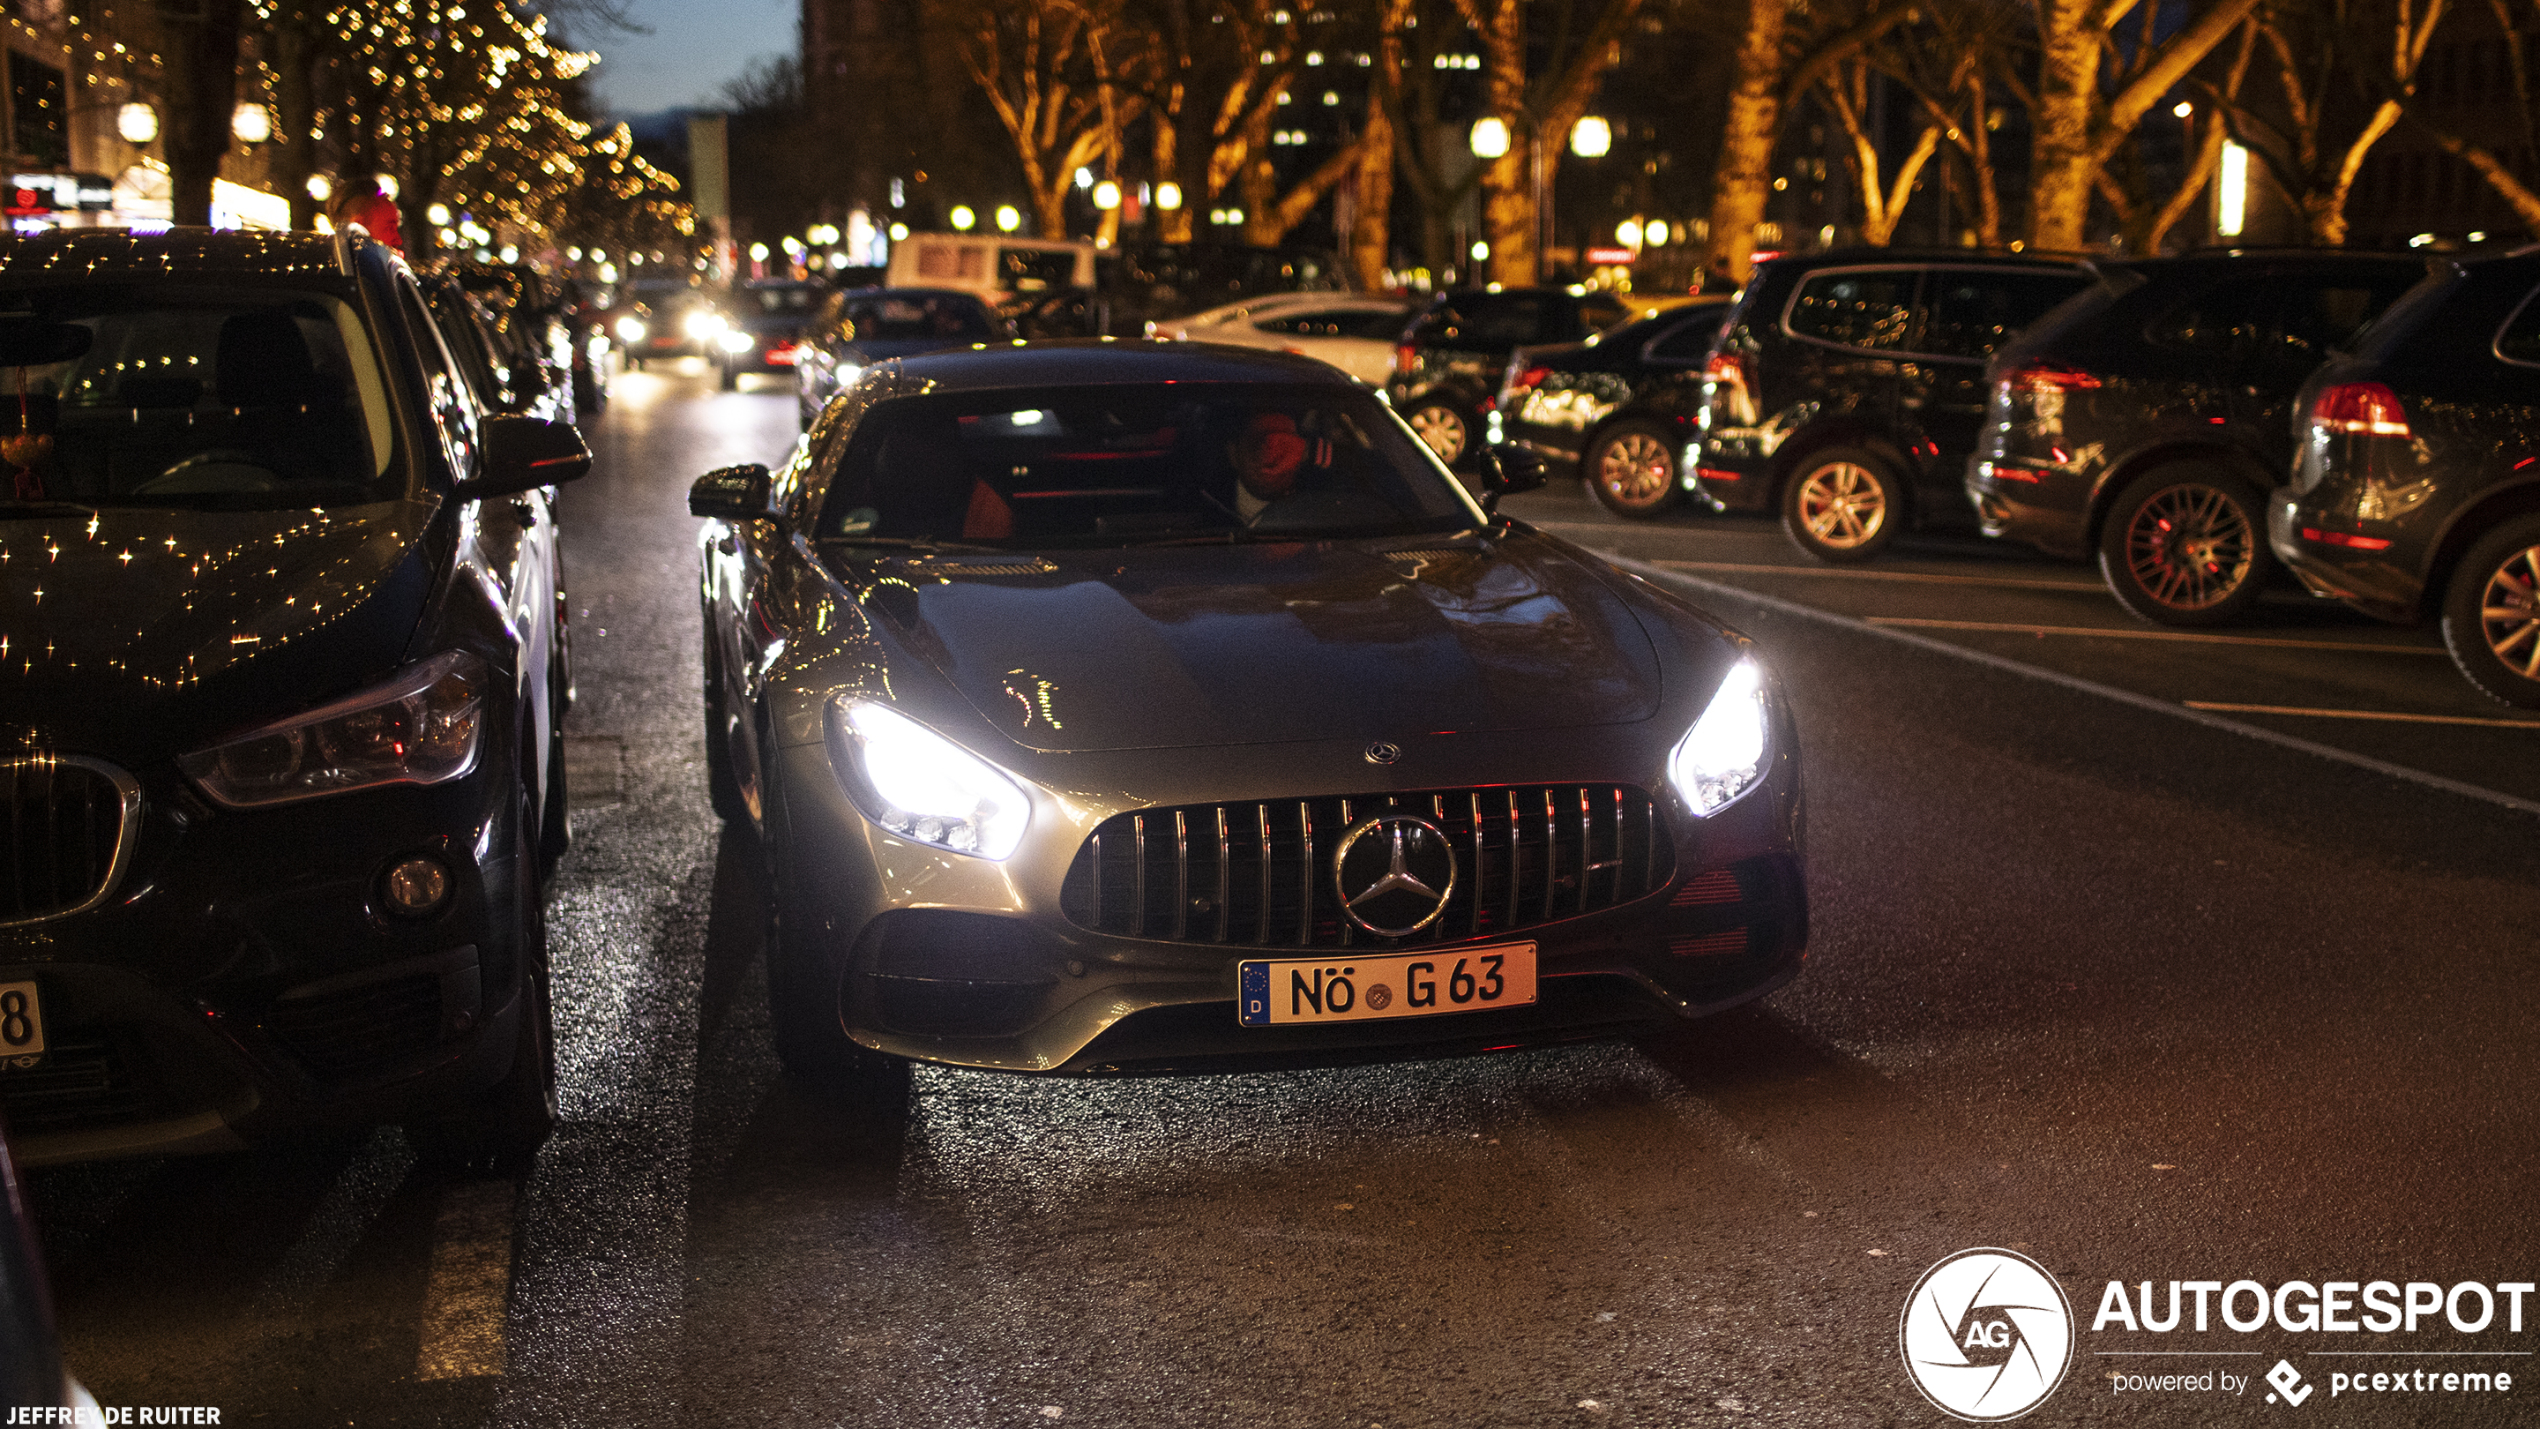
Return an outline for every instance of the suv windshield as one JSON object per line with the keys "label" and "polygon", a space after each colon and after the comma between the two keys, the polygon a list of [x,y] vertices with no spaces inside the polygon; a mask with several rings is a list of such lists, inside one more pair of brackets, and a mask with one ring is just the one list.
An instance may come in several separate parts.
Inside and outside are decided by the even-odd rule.
{"label": "suv windshield", "polygon": [[209,506],[227,509],[290,509],[393,499],[404,489],[387,394],[368,336],[352,306],[334,295],[289,289],[78,286],[0,290],[0,320],[18,316],[88,329],[87,350],[67,361],[0,369],[0,445],[17,501],[70,501],[99,506]]}
{"label": "suv windshield", "polygon": [[1003,546],[1120,545],[1154,541],[1330,538],[1458,531],[1481,524],[1481,514],[1393,415],[1370,395],[1323,386],[1143,384],[948,394],[894,400],[864,418],[829,478],[820,529],[823,538],[918,544],[938,542]]}
{"label": "suv windshield", "polygon": [[848,301],[844,312],[849,340],[876,341],[984,341],[994,336],[987,310],[977,299],[961,294],[891,294]]}

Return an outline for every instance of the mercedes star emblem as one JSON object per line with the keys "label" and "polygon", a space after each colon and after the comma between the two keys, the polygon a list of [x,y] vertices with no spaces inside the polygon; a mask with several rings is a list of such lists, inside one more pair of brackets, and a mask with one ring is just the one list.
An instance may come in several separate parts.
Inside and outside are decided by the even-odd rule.
{"label": "mercedes star emblem", "polygon": [[1391,765],[1399,761],[1402,756],[1402,751],[1399,746],[1387,741],[1377,741],[1370,744],[1363,753],[1367,762],[1377,765]]}
{"label": "mercedes star emblem", "polygon": [[1442,915],[1455,887],[1457,868],[1451,844],[1440,828],[1418,817],[1399,813],[1375,816],[1357,823],[1341,837],[1334,855],[1334,881],[1346,915],[1360,927],[1381,937],[1404,937],[1428,927]]}

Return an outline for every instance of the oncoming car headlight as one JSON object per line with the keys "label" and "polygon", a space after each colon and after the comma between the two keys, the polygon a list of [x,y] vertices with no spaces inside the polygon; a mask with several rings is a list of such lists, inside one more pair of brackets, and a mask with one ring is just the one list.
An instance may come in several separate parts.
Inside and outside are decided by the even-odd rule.
{"label": "oncoming car headlight", "polygon": [[1723,678],[1705,711],[1674,749],[1668,763],[1668,776],[1696,816],[1707,816],[1737,799],[1761,781],[1768,745],[1769,712],[1760,669],[1750,657],[1738,661]]}
{"label": "oncoming car headlight", "polygon": [[981,759],[885,705],[848,696],[834,706],[835,721],[854,764],[866,813],[884,828],[904,838],[994,860],[1006,859],[1019,846],[1030,817],[1029,797],[1015,781]]}
{"label": "oncoming car headlight", "polygon": [[716,313],[700,311],[691,313],[683,320],[682,329],[687,337],[701,341],[713,339],[729,329],[728,320]]}
{"label": "oncoming car headlight", "polygon": [[265,726],[236,739],[178,758],[179,767],[214,801],[229,808],[252,808],[395,784],[431,785],[458,778],[473,770],[479,746],[489,674],[481,659],[455,650],[427,659],[387,684]]}
{"label": "oncoming car headlight", "polygon": [[736,329],[723,331],[715,340],[724,351],[735,354],[749,351],[754,344],[750,333]]}
{"label": "oncoming car headlight", "polygon": [[615,333],[621,341],[630,344],[643,342],[649,334],[649,329],[643,321],[633,316],[626,316],[618,319],[614,326]]}

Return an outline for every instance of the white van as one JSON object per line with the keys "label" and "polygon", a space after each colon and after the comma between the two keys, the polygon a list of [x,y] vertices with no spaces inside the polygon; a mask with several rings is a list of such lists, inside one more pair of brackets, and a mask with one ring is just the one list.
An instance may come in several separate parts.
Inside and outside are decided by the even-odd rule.
{"label": "white van", "polygon": [[993,306],[1017,297],[1068,288],[1094,287],[1096,245],[1090,242],[1037,240],[1001,235],[915,233],[891,244],[886,280],[889,286],[954,289],[974,293]]}

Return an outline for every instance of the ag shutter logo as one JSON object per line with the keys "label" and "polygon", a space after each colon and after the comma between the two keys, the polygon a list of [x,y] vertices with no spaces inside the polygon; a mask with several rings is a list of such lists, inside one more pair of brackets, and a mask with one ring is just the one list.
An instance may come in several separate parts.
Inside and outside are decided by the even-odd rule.
{"label": "ag shutter logo", "polygon": [[1901,1350],[1910,1377],[1925,1398],[1948,1415],[1972,1422],[1998,1422],[2022,1416],[2050,1397],[2071,1363],[2075,1336],[2072,1310],[2057,1281],[2035,1261],[2009,1250],[1978,1248],[1959,1252],[1930,1267],[1912,1289],[1900,1323]]}

